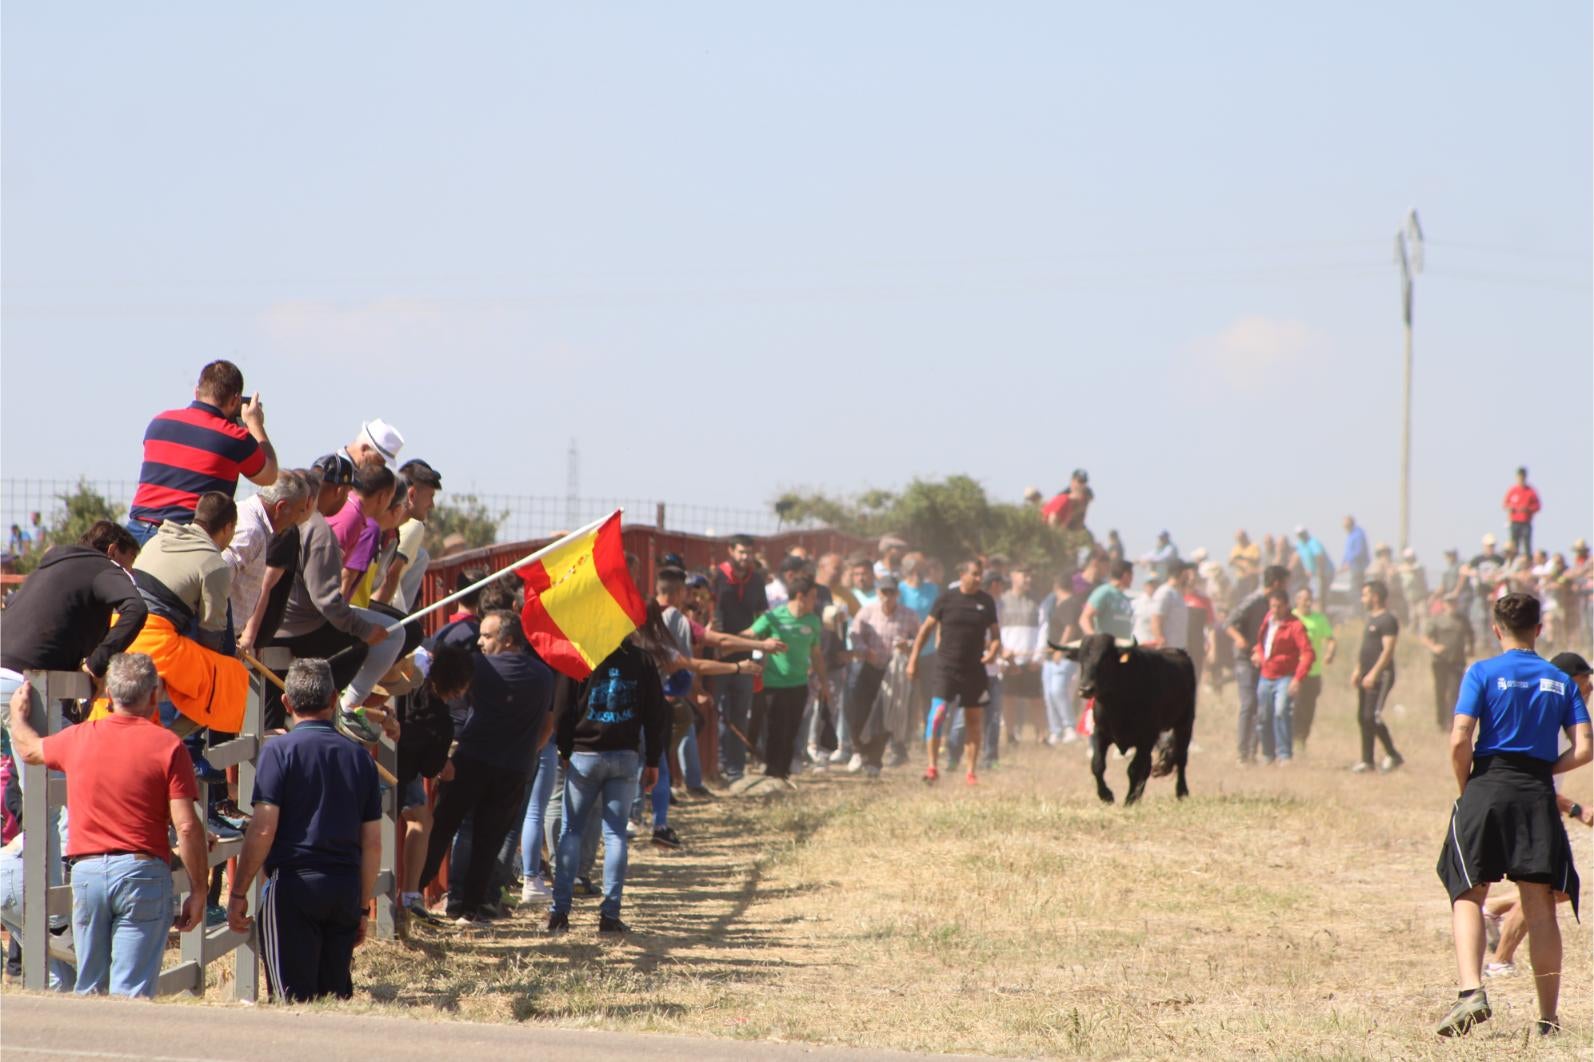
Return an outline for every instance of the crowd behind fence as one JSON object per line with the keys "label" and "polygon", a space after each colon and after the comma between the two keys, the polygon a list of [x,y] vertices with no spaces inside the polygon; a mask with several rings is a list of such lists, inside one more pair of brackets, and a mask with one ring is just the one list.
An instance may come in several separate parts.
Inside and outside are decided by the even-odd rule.
{"label": "crowd behind fence", "polygon": [[[580,498],[446,491],[439,494],[439,505],[459,507],[463,499],[473,498],[483,511],[497,522],[496,542],[515,542],[550,537],[557,531],[579,527],[623,507],[627,524],[654,526],[664,530],[710,536],[738,533],[766,535],[813,527],[781,520],[772,510],[671,503],[654,499]],[[13,524],[29,530],[32,514],[39,512],[43,528],[58,527],[65,517],[64,499],[85,487],[104,498],[115,510],[114,518],[124,523],[138,483],[131,480],[4,479],[0,481],[0,521],[8,533]],[[253,485],[241,481],[237,496],[240,503],[254,492]]]}

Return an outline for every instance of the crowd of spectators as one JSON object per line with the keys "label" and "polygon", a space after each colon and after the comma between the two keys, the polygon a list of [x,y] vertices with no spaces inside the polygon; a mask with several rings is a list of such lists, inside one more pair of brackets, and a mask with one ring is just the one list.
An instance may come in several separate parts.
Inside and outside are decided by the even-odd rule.
{"label": "crowd of spectators", "polygon": [[[401,458],[406,438],[380,417],[361,423],[351,441],[297,467],[279,466],[259,396],[247,397],[238,367],[221,360],[204,366],[191,405],[159,414],[146,431],[139,486],[126,527],[102,520],[79,543],[51,548],[7,607],[0,693],[11,705],[7,756],[66,772],[68,807],[46,838],[52,884],[73,884],[74,918],[50,927],[58,947],[51,983],[80,991],[152,995],[168,928],[207,923],[260,932],[272,995],[290,1000],[351,993],[349,966],[373,891],[381,784],[392,784],[404,828],[398,902],[409,921],[466,930],[512,915],[513,904],[546,905],[548,931],[567,931],[576,895],[599,896],[598,932],[620,934],[629,843],[641,835],[665,850],[688,844],[669,823],[670,804],[757,785],[793,786],[803,772],[843,770],[874,780],[925,748],[927,783],[966,758],[969,785],[1021,739],[1066,746],[1091,732],[1074,662],[1053,647],[1098,634],[1187,650],[1210,690],[1238,687],[1240,763],[1288,764],[1308,742],[1325,666],[1337,652],[1334,617],[1364,626],[1355,673],[1366,773],[1379,740],[1386,772],[1402,762],[1383,717],[1400,631],[1413,630],[1433,657],[1441,726],[1495,599],[1520,590],[1544,600],[1547,644],[1585,640],[1591,560],[1581,540],[1567,557],[1533,552],[1529,528],[1463,562],[1454,550],[1432,589],[1410,549],[1398,561],[1348,516],[1340,562],[1304,527],[1256,542],[1241,530],[1224,564],[1200,549],[1183,556],[1168,530],[1135,562],[1115,530],[1098,544],[1084,522],[1095,495],[1082,468],[1049,503],[1029,491],[1039,519],[1059,529],[1063,555],[1038,564],[1001,555],[935,558],[896,533],[859,552],[760,556],[756,539],[731,535],[720,564],[694,571],[672,554],[659,559],[644,623],[582,681],[555,672],[526,641],[520,580],[470,568],[459,576],[464,594],[430,637],[412,619],[430,559],[426,525],[443,478],[427,461]],[[207,764],[206,751],[238,732],[258,651],[286,648],[295,663],[269,680],[265,745],[250,806],[239,807],[234,777]],[[22,673],[84,670],[97,694],[67,729],[40,738],[28,721],[38,702]],[[0,862],[0,920],[18,929],[22,839],[12,820]],[[244,839],[232,877],[204,857],[205,836]],[[397,777],[380,784],[367,749],[385,737],[397,747]],[[1539,511],[1523,472],[1506,503],[1514,523]],[[175,848],[190,883],[179,907],[167,871]],[[208,782],[209,806],[194,810],[198,780]],[[266,884],[257,910],[248,901],[257,876]],[[238,504],[240,478],[260,489]]]}

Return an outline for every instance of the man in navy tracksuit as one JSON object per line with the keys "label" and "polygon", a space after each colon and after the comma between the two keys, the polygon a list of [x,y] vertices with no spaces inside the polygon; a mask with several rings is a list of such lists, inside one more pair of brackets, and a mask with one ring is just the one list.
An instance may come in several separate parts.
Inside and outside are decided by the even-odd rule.
{"label": "man in navy tracksuit", "polygon": [[338,733],[331,720],[338,690],[325,660],[296,659],[286,676],[283,700],[295,720],[291,732],[268,742],[260,755],[255,786],[253,815],[229,898],[228,919],[234,931],[248,931],[247,887],[263,865],[268,879],[259,905],[260,947],[272,996],[279,1001],[307,1001],[323,996],[352,997],[352,951],[365,938],[367,910],[379,870],[381,801],[375,765],[366,750]]}

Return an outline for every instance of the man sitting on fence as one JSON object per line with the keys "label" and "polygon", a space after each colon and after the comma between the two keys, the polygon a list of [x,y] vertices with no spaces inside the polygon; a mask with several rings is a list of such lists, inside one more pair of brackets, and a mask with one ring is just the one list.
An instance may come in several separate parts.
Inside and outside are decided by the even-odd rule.
{"label": "man sitting on fence", "polygon": [[[298,528],[299,554],[291,560],[291,585],[274,631],[260,626],[259,645],[285,647],[300,658],[332,658],[342,650],[347,650],[331,662],[333,679],[339,690],[350,683],[363,665],[369,647],[387,639],[386,628],[359,615],[351,608],[341,591],[342,551],[327,518],[342,509],[354,471],[352,465],[340,455],[328,455],[314,464],[323,473],[316,508]],[[274,704],[268,702],[267,725],[282,725]]]}
{"label": "man sitting on fence", "polygon": [[254,793],[254,810],[228,903],[228,922],[235,931],[248,932],[248,887],[263,866],[268,879],[259,904],[261,949],[272,997],[280,1002],[306,1001],[329,995],[350,999],[353,993],[351,967],[354,948],[365,939],[367,910],[379,870],[381,801],[375,765],[367,751],[338,734],[332,721],[337,692],[327,662],[319,659],[299,659],[288,670],[283,701],[295,719],[291,732],[268,743],[260,755]]}
{"label": "man sitting on fence", "polygon": [[195,401],[186,407],[157,414],[146,430],[138,487],[132,502],[128,527],[141,546],[166,521],[185,523],[192,519],[200,494],[215,491],[233,499],[240,475],[262,486],[273,483],[279,470],[274,449],[264,429],[264,412],[258,394],[245,401],[243,375],[234,363],[219,359],[204,366],[194,391]]}
{"label": "man sitting on fence", "polygon": [[228,607],[232,575],[220,551],[231,540],[237,519],[237,507],[231,498],[215,491],[200,495],[192,523],[164,522],[134,562],[133,576],[150,614],[129,650],[150,655],[165,685],[165,697],[191,725],[235,734],[241,727],[249,679],[243,663],[221,652],[228,649]]}
{"label": "man sitting on fence", "polygon": [[268,563],[268,549],[273,539],[283,531],[294,528],[307,517],[316,500],[308,471],[295,469],[282,471],[275,482],[239,505],[237,522],[232,538],[223,552],[223,558],[232,570],[230,597],[233,627],[239,631],[253,615],[261,594]]}
{"label": "man sitting on fence", "polygon": [[67,853],[72,872],[74,945],[78,963],[76,993],[118,995],[151,997],[155,994],[172,913],[173,886],[167,826],[174,826],[190,888],[175,926],[183,932],[199,924],[204,915],[208,865],[203,827],[194,806],[198,788],[189,755],[177,737],[156,722],[159,679],[152,659],[141,652],[113,656],[105,676],[113,707],[111,715],[41,738],[27,719],[31,687],[25,682],[11,698],[10,722],[14,754],[25,762],[65,772],[68,778],[67,811],[71,825]]}

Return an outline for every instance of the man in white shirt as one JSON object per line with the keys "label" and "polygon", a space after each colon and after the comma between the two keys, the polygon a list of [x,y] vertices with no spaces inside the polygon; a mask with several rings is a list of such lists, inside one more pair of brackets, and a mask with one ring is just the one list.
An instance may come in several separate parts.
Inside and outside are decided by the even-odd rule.
{"label": "man in white shirt", "polygon": [[265,576],[267,547],[274,535],[297,525],[307,518],[314,503],[308,473],[303,470],[283,470],[275,481],[238,506],[237,524],[228,545],[222,552],[223,559],[233,572],[229,599],[234,629],[240,630],[254,612]]}

